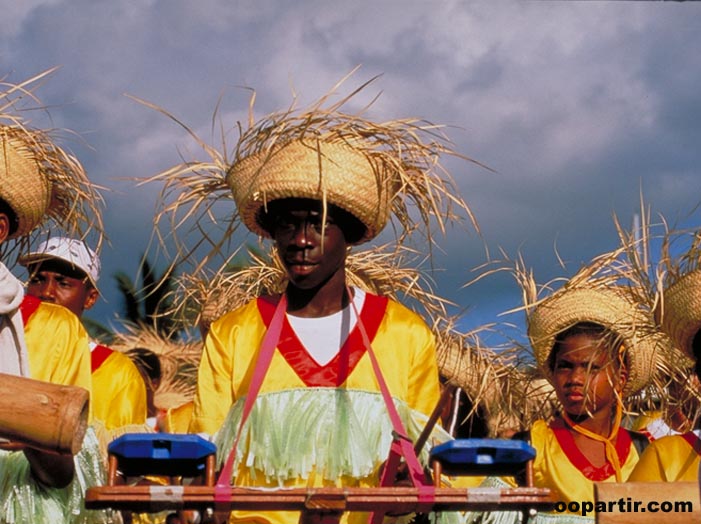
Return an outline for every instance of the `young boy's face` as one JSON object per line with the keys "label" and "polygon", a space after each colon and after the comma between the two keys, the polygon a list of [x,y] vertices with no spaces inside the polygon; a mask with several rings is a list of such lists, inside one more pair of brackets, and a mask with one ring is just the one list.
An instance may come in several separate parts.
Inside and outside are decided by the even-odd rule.
{"label": "young boy's face", "polygon": [[341,227],[336,222],[332,212],[327,213],[326,222],[318,201],[304,199],[288,199],[276,204],[270,231],[291,283],[300,289],[312,289],[321,285],[344,269],[347,249],[348,245]]}
{"label": "young boy's face", "polygon": [[613,358],[606,342],[595,336],[588,334],[576,334],[568,337],[561,342],[554,360],[553,375],[553,384],[558,398],[567,414],[572,417],[593,416],[612,412],[617,402],[616,390],[621,390],[623,377],[617,363]]}

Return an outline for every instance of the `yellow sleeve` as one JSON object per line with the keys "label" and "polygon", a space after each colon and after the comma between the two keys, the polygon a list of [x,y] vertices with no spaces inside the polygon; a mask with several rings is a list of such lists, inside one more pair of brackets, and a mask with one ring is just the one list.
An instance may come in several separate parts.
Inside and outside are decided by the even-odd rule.
{"label": "yellow sleeve", "polygon": [[700,457],[681,435],[664,437],[649,444],[643,454],[627,481],[653,482],[658,481],[662,482],[691,481],[697,480],[698,470]]}
{"label": "yellow sleeve", "polygon": [[415,337],[416,349],[413,355],[410,372],[408,396],[407,403],[414,409],[428,415],[432,413],[436,406],[440,397],[440,391],[439,374],[437,361],[435,340],[433,334],[420,318],[416,321],[421,323],[413,329],[418,330]]}
{"label": "yellow sleeve", "polygon": [[661,458],[658,453],[654,441],[645,449],[636,466],[627,481],[639,481],[648,482],[657,481],[667,481],[664,469],[661,462]]}
{"label": "yellow sleeve", "polygon": [[164,411],[162,415],[162,431],[170,433],[185,433],[188,431],[189,423],[192,417],[194,403],[191,401],[174,408],[170,408]]}
{"label": "yellow sleeve", "polygon": [[214,322],[206,338],[198,372],[197,387],[194,402],[193,414],[190,424],[189,431],[193,433],[206,433],[212,435],[218,431],[235,399],[232,390],[233,357],[234,349],[230,344],[235,337],[236,328],[227,323]]}
{"label": "yellow sleeve", "polygon": [[102,421],[107,430],[111,430],[132,425],[142,425],[146,423],[147,413],[147,402],[146,387],[143,379],[136,366],[128,356],[115,351],[111,354],[93,374],[93,414],[95,419]]}
{"label": "yellow sleeve", "polygon": [[[433,412],[440,396],[440,388],[435,339],[430,329],[419,315],[397,302],[389,300],[380,326],[372,342],[372,346],[392,395],[405,401],[409,407],[428,416]],[[370,391],[376,381],[372,369],[368,368],[368,381],[365,385]],[[363,368],[359,364],[358,371]]]}
{"label": "yellow sleeve", "polygon": [[28,351],[30,367],[30,376],[35,379],[65,385],[80,386],[92,392],[89,343],[88,336],[79,319],[66,308],[50,303],[42,302],[28,320],[25,329],[25,338]]}

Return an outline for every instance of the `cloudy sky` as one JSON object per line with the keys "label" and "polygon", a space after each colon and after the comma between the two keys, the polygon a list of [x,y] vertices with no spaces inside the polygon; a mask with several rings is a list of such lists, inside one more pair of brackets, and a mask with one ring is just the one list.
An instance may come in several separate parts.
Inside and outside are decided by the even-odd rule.
{"label": "cloudy sky", "polygon": [[[653,213],[687,225],[701,226],[697,205],[701,200],[701,30],[701,5],[690,2],[479,2],[400,0],[313,1],[155,0],[0,0],[0,76],[18,82],[54,65],[61,67],[36,93],[51,109],[52,125],[73,129],[83,137],[68,144],[83,162],[91,178],[108,188],[105,221],[112,244],[103,253],[102,300],[91,316],[108,323],[121,306],[112,275],[119,270],[135,275],[139,256],[147,247],[158,186],[135,187],[128,177],[146,177],[178,162],[182,151],[197,151],[182,129],[164,117],[124,96],[129,94],[161,105],[209,139],[213,111],[221,97],[220,117],[229,126],[246,117],[249,87],[257,90],[256,114],[287,108],[294,88],[302,103],[316,99],[358,64],[361,68],[350,81],[349,89],[380,73],[368,96],[383,92],[370,113],[380,119],[415,116],[446,125],[457,150],[490,166],[494,173],[460,161],[447,163],[480,224],[484,241],[495,257],[501,248],[513,257],[520,251],[540,282],[571,273],[582,263],[617,245],[612,213],[630,224],[642,189]],[[481,239],[467,229],[451,229],[434,261],[437,292],[457,302],[465,312],[462,324],[467,329],[494,321],[521,322],[520,316],[497,317],[497,313],[519,305],[520,291],[505,274],[462,289],[486,259]],[[566,271],[558,267],[556,252],[568,265]]]}

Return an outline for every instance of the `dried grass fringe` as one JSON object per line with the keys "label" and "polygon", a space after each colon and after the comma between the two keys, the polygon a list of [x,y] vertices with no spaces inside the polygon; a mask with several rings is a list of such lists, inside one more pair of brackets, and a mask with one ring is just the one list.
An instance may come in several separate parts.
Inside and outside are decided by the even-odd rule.
{"label": "dried grass fringe", "polygon": [[[225,178],[231,167],[244,158],[292,141],[315,141],[319,139],[344,142],[371,158],[381,158],[384,164],[393,166],[393,185],[399,190],[391,202],[395,237],[402,243],[418,231],[431,247],[434,242],[432,227],[434,223],[443,234],[448,223],[459,221],[466,215],[473,227],[479,231],[477,223],[467,203],[460,197],[455,182],[439,160],[442,155],[457,157],[489,169],[478,162],[454,151],[441,126],[413,118],[376,123],[364,117],[372,103],[355,113],[345,113],[342,109],[377,78],[372,78],[335,103],[331,100],[345,81],[353,74],[355,69],[306,110],[298,110],[296,98],[287,110],[267,115],[256,123],[253,114],[255,91],[250,97],[247,127],[239,121],[236,125],[239,137],[232,151],[228,152],[227,139],[229,132],[219,123],[220,144],[216,147],[209,145],[189,127],[163,108],[142,100],[137,101],[165,115],[183,128],[207,156],[207,160],[186,160],[139,183],[164,182],[154,223],[164,225],[165,235],[158,227],[156,233],[164,250],[171,241],[175,243],[177,261],[193,261],[196,273],[213,258],[232,251],[232,236],[239,224],[238,212],[231,208],[223,218],[214,208],[220,201],[230,202],[233,196]],[[218,107],[213,116],[213,130],[217,119]],[[191,235],[197,238],[188,244]]]}
{"label": "dried grass fringe", "polygon": [[92,184],[78,159],[73,154],[55,144],[55,139],[64,133],[75,134],[69,131],[56,129],[40,130],[32,128],[25,114],[30,111],[47,111],[33,92],[58,68],[53,67],[17,84],[0,79],[0,124],[3,135],[23,142],[37,160],[41,173],[51,182],[52,192],[49,207],[42,223],[31,233],[3,244],[0,255],[5,261],[18,255],[40,237],[56,233],[56,229],[63,231],[66,236],[84,238],[89,234],[95,238],[93,244],[98,253],[104,239],[104,229],[102,219],[103,198],[100,193],[104,188]]}
{"label": "dried grass fringe", "polygon": [[[503,314],[523,311],[527,314],[552,295],[583,287],[603,289],[613,286],[622,287],[629,297],[651,316],[660,301],[662,286],[683,276],[687,271],[701,267],[701,237],[697,233],[685,255],[674,260],[670,255],[671,238],[664,217],[658,224],[650,224],[650,213],[641,196],[641,220],[638,227],[630,230],[624,229],[615,215],[614,221],[619,237],[620,247],[596,257],[569,278],[556,278],[542,285],[536,284],[533,272],[520,255],[514,260],[505,259],[495,263],[496,269],[485,270],[479,278],[483,278],[494,272],[509,270],[521,288],[523,305]],[[672,417],[681,413],[689,422],[688,428],[694,427],[698,418],[701,404],[701,392],[691,376],[690,361],[671,349],[671,342],[652,321],[648,326],[627,326],[637,329],[639,337],[653,337],[659,349],[655,354],[653,375],[650,383],[641,391],[624,399],[624,409],[630,417],[660,411],[662,418],[670,423]],[[521,355],[516,362],[533,362],[534,356],[530,347],[514,348]],[[651,246],[663,242],[659,263],[655,264]],[[543,375],[536,370],[529,379],[542,383]],[[550,394],[547,400],[557,405],[554,395]],[[519,401],[527,403],[523,396]]]}

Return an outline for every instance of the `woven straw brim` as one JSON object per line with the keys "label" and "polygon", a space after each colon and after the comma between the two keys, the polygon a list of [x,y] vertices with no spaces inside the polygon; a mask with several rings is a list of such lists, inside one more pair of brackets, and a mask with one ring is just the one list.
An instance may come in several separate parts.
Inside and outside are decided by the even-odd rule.
{"label": "woven straw brim", "polygon": [[226,177],[227,184],[231,188],[241,219],[248,229],[257,234],[266,237],[271,236],[261,226],[258,220],[265,205],[271,201],[288,198],[308,198],[333,204],[352,214],[366,226],[366,232],[358,244],[372,239],[384,228],[388,220],[393,193],[386,166],[374,162],[366,155],[343,142],[310,142],[295,141],[246,157],[233,164]]}
{"label": "woven straw brim", "polygon": [[528,319],[528,335],[541,371],[551,381],[553,376],[548,365],[548,360],[558,334],[581,322],[590,322],[599,324],[620,336],[627,350],[628,379],[623,391],[624,396],[632,395],[647,385],[653,378],[656,354],[659,348],[659,339],[654,336],[654,327],[651,318],[634,303],[613,288],[583,288],[562,290],[538,305]]}
{"label": "woven straw brim", "polygon": [[676,346],[680,350],[687,356],[695,361],[692,346],[693,338],[701,329],[701,270],[696,270],[685,275],[672,285],[664,290],[662,306],[657,311],[663,331],[669,335]]}
{"label": "woven straw brim", "polygon": [[16,238],[24,236],[33,230],[41,221],[49,206],[51,198],[51,185],[47,178],[41,174],[39,164],[31,150],[22,140],[8,135],[5,129],[0,129],[0,197],[10,206],[17,216],[18,222],[18,228],[9,238]]}

